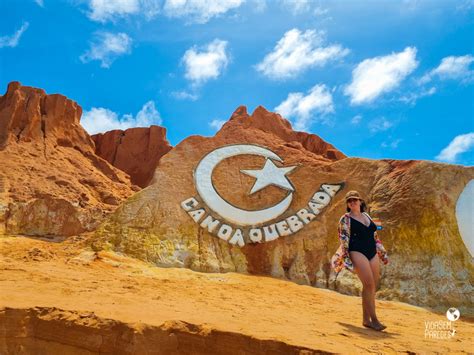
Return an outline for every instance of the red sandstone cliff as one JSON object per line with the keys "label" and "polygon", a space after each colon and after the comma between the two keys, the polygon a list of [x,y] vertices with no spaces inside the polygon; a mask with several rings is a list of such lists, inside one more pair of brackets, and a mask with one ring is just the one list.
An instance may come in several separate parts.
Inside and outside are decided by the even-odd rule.
{"label": "red sandstone cliff", "polygon": [[166,128],[153,125],[147,128],[142,127],[136,128],[131,128],[124,131],[120,130],[115,130],[100,134],[92,135],[96,148],[95,153],[106,160],[114,166],[120,169],[130,175],[132,183],[142,187],[148,186],[161,157],[173,148],[166,139]]}
{"label": "red sandstone cliff", "polygon": [[282,140],[286,142],[286,146],[293,148],[305,150],[325,158],[330,161],[334,161],[346,158],[346,155],[337,149],[332,145],[326,142],[316,135],[293,130],[289,121],[283,118],[280,114],[267,111],[264,107],[260,106],[256,108],[252,115],[249,115],[245,106],[239,106],[232,115],[230,119],[222,128],[217,135],[227,135],[229,130],[235,131],[235,134],[244,135],[243,130],[253,129],[259,131],[260,133],[264,132],[278,137]]}
{"label": "red sandstone cliff", "polygon": [[23,86],[18,82],[11,82],[8,86],[7,92],[0,100],[0,149],[4,149],[9,143],[36,142],[46,143],[47,140],[53,147],[57,145],[74,148],[84,153],[93,153],[93,143],[86,131],[81,127],[79,122],[82,114],[82,108],[75,102],[60,94],[47,95],[44,90],[31,87]]}
{"label": "red sandstone cliff", "polygon": [[[148,186],[152,181],[154,173],[162,156],[169,152],[172,148],[166,138],[166,129],[158,126],[152,126],[148,128],[132,128],[125,130],[114,130],[101,134],[92,135],[96,147],[95,153],[115,166],[130,175],[132,183],[142,187]],[[316,155],[318,159],[326,161],[336,161],[347,157],[332,145],[326,142],[316,135],[303,132],[293,131],[290,122],[276,113],[270,112],[261,106],[256,109],[252,115],[248,115],[246,107],[241,105],[233,114],[230,119],[215,136],[220,136],[233,131],[238,136],[243,134],[243,130],[255,130],[257,135],[263,132],[272,134],[282,140],[284,145],[299,150],[303,149]]]}
{"label": "red sandstone cliff", "polygon": [[0,98],[0,234],[59,235],[72,235],[94,229],[106,214],[115,209],[120,202],[134,192],[128,176],[95,154],[93,141],[80,124],[82,109],[77,103],[59,94],[47,95],[44,90],[25,86],[17,82],[13,82],[8,85],[7,93]]}

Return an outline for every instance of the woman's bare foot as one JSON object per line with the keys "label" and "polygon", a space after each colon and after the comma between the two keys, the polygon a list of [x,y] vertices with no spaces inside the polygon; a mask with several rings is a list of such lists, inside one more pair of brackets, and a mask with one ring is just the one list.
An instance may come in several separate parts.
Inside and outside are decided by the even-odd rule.
{"label": "woman's bare foot", "polygon": [[377,321],[377,322],[372,324],[375,326],[374,329],[380,331],[381,331],[387,328],[386,326],[381,323]]}
{"label": "woman's bare foot", "polygon": [[386,326],[379,322],[363,322],[363,326],[369,328],[379,331],[385,330]]}

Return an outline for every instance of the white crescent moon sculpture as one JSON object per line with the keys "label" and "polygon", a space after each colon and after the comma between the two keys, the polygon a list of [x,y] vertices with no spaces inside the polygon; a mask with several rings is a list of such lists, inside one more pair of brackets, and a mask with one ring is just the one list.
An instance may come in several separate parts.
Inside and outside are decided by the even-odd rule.
{"label": "white crescent moon sculpture", "polygon": [[291,192],[279,203],[266,209],[251,211],[240,209],[230,204],[219,195],[212,183],[212,174],[215,167],[222,161],[227,158],[240,155],[256,155],[276,160],[281,162],[282,160],[278,155],[267,149],[259,146],[242,144],[244,145],[233,145],[219,148],[209,153],[201,160],[196,169],[194,174],[196,187],[200,196],[209,208],[230,222],[243,226],[250,226],[260,224],[276,218],[287,210],[292,201],[293,193]]}

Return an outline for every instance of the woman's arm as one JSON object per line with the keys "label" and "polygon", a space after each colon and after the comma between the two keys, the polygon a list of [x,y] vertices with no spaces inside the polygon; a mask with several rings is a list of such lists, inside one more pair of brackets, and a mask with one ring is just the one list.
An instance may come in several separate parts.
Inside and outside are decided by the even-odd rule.
{"label": "woman's arm", "polygon": [[349,227],[347,225],[345,220],[345,216],[342,216],[340,220],[338,226],[338,231],[340,243],[342,244],[344,250],[348,252],[349,247],[350,235]]}
{"label": "woman's arm", "polygon": [[347,220],[346,216],[345,215],[340,219],[338,229],[340,242],[341,244],[342,250],[343,256],[342,254],[344,264],[350,271],[354,272],[354,269],[352,261],[350,258],[349,252],[350,232],[350,227]]}
{"label": "woman's arm", "polygon": [[348,268],[351,272],[355,272],[353,265],[348,252],[349,242],[350,233],[348,233],[349,229],[345,222],[345,215],[338,221],[338,236],[340,243],[339,247],[331,259],[331,263],[333,268],[337,274],[344,268]]}
{"label": "woman's arm", "polygon": [[374,237],[376,244],[376,249],[378,254],[380,258],[383,262],[385,264],[387,264],[389,261],[387,252],[384,247],[378,236],[376,231],[374,231]]}

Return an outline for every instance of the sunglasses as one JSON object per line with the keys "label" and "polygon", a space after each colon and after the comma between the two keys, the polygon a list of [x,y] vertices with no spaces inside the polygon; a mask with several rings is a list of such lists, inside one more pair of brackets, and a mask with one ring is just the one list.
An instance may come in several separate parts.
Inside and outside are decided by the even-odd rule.
{"label": "sunglasses", "polygon": [[347,200],[347,203],[352,203],[358,201],[358,199],[352,198],[351,198]]}

